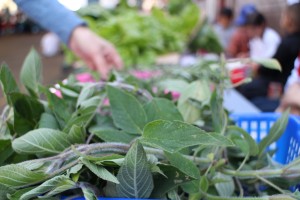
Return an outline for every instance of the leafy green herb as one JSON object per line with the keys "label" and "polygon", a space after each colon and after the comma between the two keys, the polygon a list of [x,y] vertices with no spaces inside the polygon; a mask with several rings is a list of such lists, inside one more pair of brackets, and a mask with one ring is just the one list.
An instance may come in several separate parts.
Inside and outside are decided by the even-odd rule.
{"label": "leafy green herb", "polygon": [[117,191],[119,195],[129,198],[148,198],[153,190],[153,180],[149,165],[147,161],[146,154],[143,149],[142,145],[138,142],[135,142],[128,152],[125,158],[125,160],[119,171],[117,177],[120,183],[117,186]]}

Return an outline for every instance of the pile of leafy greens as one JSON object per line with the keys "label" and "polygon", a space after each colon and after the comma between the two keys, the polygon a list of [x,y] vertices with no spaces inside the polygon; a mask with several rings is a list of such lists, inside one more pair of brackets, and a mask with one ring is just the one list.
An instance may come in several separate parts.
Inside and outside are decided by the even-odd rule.
{"label": "pile of leafy greens", "polygon": [[[0,69],[1,86],[8,102],[2,113],[0,123],[0,199],[20,200],[44,198],[49,199],[83,196],[89,200],[95,200],[96,196],[165,199],[204,199],[211,200],[254,199],[258,200],[275,199],[299,199],[299,193],[288,192],[289,187],[300,181],[299,159],[285,166],[276,163],[268,156],[273,152],[265,151],[266,147],[278,139],[283,132],[288,121],[288,112],[284,113],[273,126],[269,134],[258,144],[242,129],[232,124],[222,106],[222,91],[228,84],[225,70],[219,65],[206,63],[187,69],[173,70],[169,74],[167,69],[162,79],[158,77],[147,81],[139,80],[129,75],[120,79],[120,75],[113,75],[109,82],[80,83],[71,75],[66,82],[60,83],[57,91],[41,85],[41,62],[36,52],[32,49],[24,62],[20,77],[22,83],[27,90],[27,94],[21,92],[7,65],[3,64]],[[171,95],[166,90],[171,91],[174,86],[181,94],[178,100],[171,100]],[[151,90],[144,89],[143,85],[151,88]],[[213,93],[210,88],[215,88]]]}
{"label": "pile of leafy greens", "polygon": [[[217,39],[212,31],[205,31],[209,29],[206,23],[202,30],[200,15],[200,11],[197,5],[189,1],[182,3],[172,0],[167,10],[155,8],[149,13],[141,13],[136,7],[120,6],[113,10],[107,10],[97,5],[91,5],[78,11],[78,12],[88,23],[90,28],[96,33],[114,44],[124,61],[125,66],[132,67],[147,67],[155,62],[157,56],[175,52],[181,53],[185,51],[189,43],[194,52],[199,49],[213,50],[218,53],[222,50]],[[66,49],[65,56],[67,62],[72,63],[76,59],[72,53]],[[190,39],[193,34],[193,40]],[[209,48],[213,46],[215,48]]]}

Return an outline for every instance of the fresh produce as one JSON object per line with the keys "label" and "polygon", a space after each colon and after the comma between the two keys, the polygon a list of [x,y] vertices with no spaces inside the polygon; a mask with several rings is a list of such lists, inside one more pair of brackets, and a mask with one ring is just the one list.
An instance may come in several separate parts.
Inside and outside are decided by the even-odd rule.
{"label": "fresh produce", "polygon": [[[271,160],[270,155],[274,152],[269,152],[264,149],[276,140],[283,132],[287,123],[288,111],[278,120],[262,143],[258,144],[242,129],[236,126],[229,120],[227,112],[222,107],[222,95],[224,87],[231,86],[222,64],[206,62],[186,69],[162,69],[160,77],[156,74],[155,80],[139,80],[129,75],[125,76],[118,74],[113,75],[110,82],[79,83],[72,75],[55,89],[41,85],[41,62],[36,52],[32,49],[25,61],[19,78],[27,90],[26,95],[20,91],[7,65],[3,64],[0,69],[0,79],[3,92],[7,100],[7,104],[2,113],[0,121],[0,199],[20,200],[44,198],[49,199],[58,199],[62,196],[72,197],[83,196],[89,200],[94,199],[98,196],[140,198],[177,199],[206,199],[211,200],[254,199],[258,200],[275,199],[299,199],[299,192],[289,192],[289,186],[300,182],[299,158],[284,167]],[[167,99],[171,96],[165,93],[166,89],[173,91],[175,87],[181,93],[178,101]]]}
{"label": "fresh produce", "polygon": [[[168,9],[164,10],[156,8],[152,9],[151,13],[142,13],[136,8],[125,6],[121,6],[114,10],[109,11],[102,8],[98,5],[92,5],[82,9],[78,12],[88,23],[91,29],[99,35],[113,43],[116,47],[127,67],[137,67],[144,68],[155,63],[157,56],[175,52],[181,53],[187,50],[188,43],[192,48],[192,50],[201,49],[212,52],[220,53],[222,50],[217,39],[212,31],[206,31],[209,29],[207,24],[202,28],[201,24],[200,11],[197,5],[189,1],[183,2],[171,1]],[[66,61],[71,64],[76,59],[72,53],[66,49],[65,52]],[[216,48],[208,48],[213,45]]]}

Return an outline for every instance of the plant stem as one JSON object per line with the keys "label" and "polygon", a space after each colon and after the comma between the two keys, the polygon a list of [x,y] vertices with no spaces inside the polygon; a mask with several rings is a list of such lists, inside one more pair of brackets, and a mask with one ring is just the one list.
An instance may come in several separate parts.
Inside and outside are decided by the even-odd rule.
{"label": "plant stem", "polygon": [[243,161],[237,170],[238,171],[240,171],[244,166],[246,162],[249,158],[249,154],[247,154]]}
{"label": "plant stem", "polygon": [[272,187],[281,193],[284,194],[285,192],[280,188],[271,182],[264,178],[259,176],[257,176],[258,179]]}
{"label": "plant stem", "polygon": [[286,171],[291,168],[296,166],[300,165],[300,159],[296,159],[298,160],[295,160],[287,165],[283,168],[283,171]]}
{"label": "plant stem", "polygon": [[255,197],[223,197],[211,195],[202,191],[200,191],[205,198],[207,200],[297,200],[292,197],[288,195],[279,195],[273,196]]}
{"label": "plant stem", "polygon": [[240,180],[235,177],[232,178],[235,180],[235,181],[237,185],[240,192],[239,196],[242,197],[244,196],[244,191],[242,187],[242,185],[240,181]]}
{"label": "plant stem", "polygon": [[281,169],[269,169],[253,170],[235,171],[237,170],[223,169],[225,168],[221,169],[221,172],[227,175],[234,176],[240,179],[244,179],[255,178],[258,176],[266,178],[274,178],[278,177],[285,178],[300,178],[300,168],[296,169],[285,170]]}

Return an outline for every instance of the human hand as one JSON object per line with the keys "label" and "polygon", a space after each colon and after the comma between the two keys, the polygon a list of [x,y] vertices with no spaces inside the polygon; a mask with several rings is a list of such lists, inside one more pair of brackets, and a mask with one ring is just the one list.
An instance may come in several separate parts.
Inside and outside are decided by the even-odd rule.
{"label": "human hand", "polygon": [[69,42],[69,46],[71,50],[87,64],[89,68],[93,70],[97,70],[101,75],[101,79],[107,79],[109,73],[111,69],[115,68],[117,69],[121,69],[123,65],[122,61],[119,55],[114,47],[109,42],[93,33],[89,28],[80,26],[75,28],[72,34]]}

